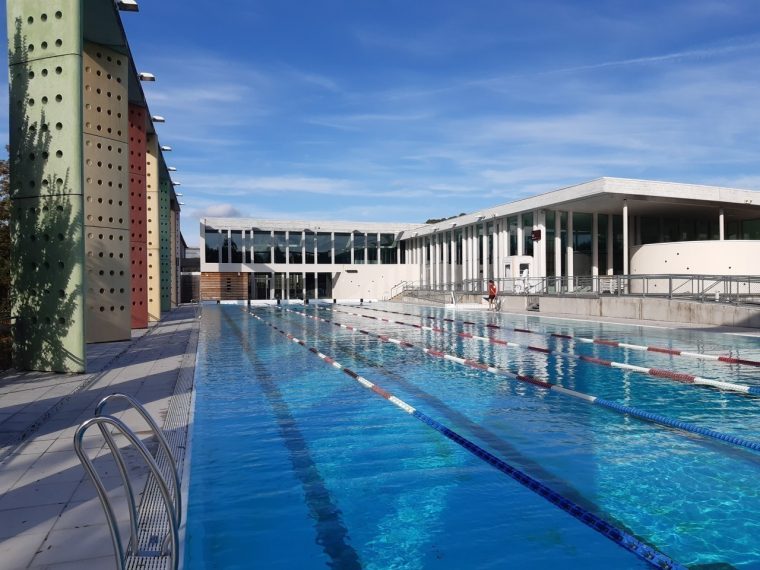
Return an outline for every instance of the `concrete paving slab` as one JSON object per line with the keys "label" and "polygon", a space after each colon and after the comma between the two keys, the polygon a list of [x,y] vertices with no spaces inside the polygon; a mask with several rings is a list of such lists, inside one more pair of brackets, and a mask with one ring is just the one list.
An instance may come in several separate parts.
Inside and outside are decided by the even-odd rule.
{"label": "concrete paving slab", "polygon": [[[105,395],[116,392],[125,393],[144,403],[161,426],[181,373],[186,375],[188,363],[194,364],[198,325],[192,308],[180,308],[166,315],[164,320],[147,330],[133,332],[131,341],[88,346],[88,373],[77,375],[11,372],[0,376],[0,547],[0,567],[4,570],[27,569],[114,568],[113,546],[96,492],[73,450],[73,437],[79,423],[92,416],[96,405]],[[128,530],[128,512],[122,481],[110,452],[96,427],[86,433],[83,443],[111,496],[120,526]],[[141,496],[147,480],[147,470],[133,450],[125,455],[136,495]],[[138,415],[131,411],[121,414],[151,449],[156,447],[154,439]],[[126,439],[119,437],[116,442],[122,446]]]}

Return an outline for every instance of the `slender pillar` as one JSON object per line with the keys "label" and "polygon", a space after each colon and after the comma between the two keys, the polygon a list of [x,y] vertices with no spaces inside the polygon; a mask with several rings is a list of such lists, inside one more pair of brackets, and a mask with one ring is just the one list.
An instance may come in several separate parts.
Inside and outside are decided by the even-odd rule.
{"label": "slender pillar", "polygon": [[614,236],[613,223],[614,217],[612,214],[608,214],[607,227],[607,275],[614,275]]}
{"label": "slender pillar", "polygon": [[724,210],[721,208],[719,211],[719,240],[724,242],[725,238],[725,229]]}
{"label": "slender pillar", "polygon": [[523,217],[520,213],[517,218],[517,250],[516,255],[520,256],[524,255],[524,240]]}
{"label": "slender pillar", "polygon": [[573,263],[574,253],[574,227],[573,212],[569,210],[567,213],[567,234],[566,253],[567,257],[566,261],[568,282],[568,291],[574,291],[574,267]]}
{"label": "slender pillar", "polygon": [[623,275],[629,275],[629,230],[628,209],[627,200],[623,200]]}
{"label": "slender pillar", "polygon": [[546,214],[545,210],[540,210],[535,213],[533,218],[537,220],[537,228],[540,233],[541,237],[537,244],[534,244],[534,255],[535,253],[535,248],[538,247],[539,260],[537,273],[539,277],[547,277],[547,241],[546,236],[547,232],[546,227]]}
{"label": "slender pillar", "polygon": [[555,277],[561,279],[562,275],[562,258],[561,235],[561,213],[559,210],[555,210],[555,233],[554,237],[555,273]]}
{"label": "slender pillar", "polygon": [[593,287],[596,292],[598,281],[596,278],[599,274],[599,264],[598,229],[598,213],[594,212],[592,215],[592,275],[594,278],[593,283]]}

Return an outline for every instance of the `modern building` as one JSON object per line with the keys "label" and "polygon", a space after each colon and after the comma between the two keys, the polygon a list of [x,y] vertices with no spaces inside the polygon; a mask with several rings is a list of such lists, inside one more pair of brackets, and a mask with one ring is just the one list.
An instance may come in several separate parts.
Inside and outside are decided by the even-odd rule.
{"label": "modern building", "polygon": [[760,275],[760,192],[708,186],[610,178],[603,178],[430,224],[419,225],[340,223],[324,222],[317,228],[314,223],[239,219],[207,219],[201,225],[204,298],[389,298],[399,282],[407,281],[426,289],[484,291],[488,279],[498,279],[504,291],[527,279],[540,284],[543,292],[572,290],[580,286],[596,288],[601,281],[593,277],[620,275]]}
{"label": "modern building", "polygon": [[166,162],[154,124],[164,120],[150,113],[140,81],[156,79],[150,74],[137,72],[118,9],[136,9],[136,3],[107,0],[7,0],[10,85],[10,147],[13,259],[12,283],[15,365],[22,369],[85,372],[87,343],[130,339],[132,328],[145,328],[178,302],[179,206]]}
{"label": "modern building", "polygon": [[407,252],[418,268],[417,280],[423,287],[481,289],[483,281],[491,278],[507,280],[527,276],[553,280],[554,286],[573,287],[578,278],[605,275],[677,274],[682,275],[760,275],[760,192],[708,186],[610,178],[602,178],[413,229],[402,236]]}
{"label": "modern building", "polygon": [[201,296],[202,300],[265,299],[364,299],[386,297],[394,285],[417,278],[418,271],[406,254],[405,245],[400,239],[403,233],[415,228],[417,224],[350,222],[283,221],[241,218],[206,218],[201,221]]}

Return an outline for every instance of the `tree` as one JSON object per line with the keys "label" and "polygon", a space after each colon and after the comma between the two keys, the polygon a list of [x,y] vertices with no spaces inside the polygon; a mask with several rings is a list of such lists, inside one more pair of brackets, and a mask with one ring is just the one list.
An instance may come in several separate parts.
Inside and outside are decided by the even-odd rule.
{"label": "tree", "polygon": [[8,159],[1,159],[0,164],[0,369],[9,368],[11,363],[11,348],[12,344],[10,330],[10,256],[11,252],[10,233],[10,182],[9,177],[10,171]]}

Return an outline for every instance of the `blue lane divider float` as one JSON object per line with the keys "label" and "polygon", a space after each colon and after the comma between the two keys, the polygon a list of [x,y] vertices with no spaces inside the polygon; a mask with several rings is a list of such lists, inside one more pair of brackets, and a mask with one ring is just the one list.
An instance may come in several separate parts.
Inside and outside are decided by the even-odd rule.
{"label": "blue lane divider float", "polygon": [[[521,344],[492,337],[486,337],[460,331],[456,336],[500,345],[547,354],[552,354],[562,358],[581,361],[596,365],[626,370],[647,375],[654,377],[672,380],[682,383],[751,395],[760,395],[760,387],[740,384],[711,379],[664,369],[645,367],[588,356],[554,350],[548,348]],[[427,330],[443,334],[448,334],[445,330],[435,327],[381,318],[349,311],[345,309],[336,310],[330,307],[329,311],[343,313],[368,319],[375,320],[412,327],[423,330]],[[462,321],[466,324],[475,324],[468,321]],[[380,312],[386,312],[376,309],[369,309]],[[497,328],[491,325],[485,325],[490,328]],[[523,329],[512,329],[519,331]]]}
{"label": "blue lane divider float", "polygon": [[351,326],[320,317],[306,314],[299,311],[281,308],[280,311],[296,314],[302,317],[320,321],[350,330],[356,330],[361,333],[406,348],[414,348],[422,351],[430,357],[441,358],[466,366],[494,374],[505,376],[530,384],[539,388],[549,390],[593,404],[646,421],[720,441],[729,444],[745,448],[760,453],[760,442],[720,432],[709,428],[701,427],[691,423],[678,420],[659,414],[645,411],[592,395],[566,388],[554,383],[528,375],[517,373],[506,369],[470,359],[465,359],[428,347],[419,346],[409,342],[379,334],[373,333],[364,329],[357,329]]}
{"label": "blue lane divider float", "polygon": [[326,363],[341,371],[375,393],[459,445],[475,456],[494,467],[531,491],[537,494],[592,529],[653,566],[662,570],[688,570],[684,566],[630,534],[620,529],[553,490],[549,487],[507,463],[451,429],[433,419],[354,371],[344,366],[331,357],[321,352],[315,347],[307,347],[305,341],[279,328],[251,311],[252,316],[295,343],[307,349]]}

